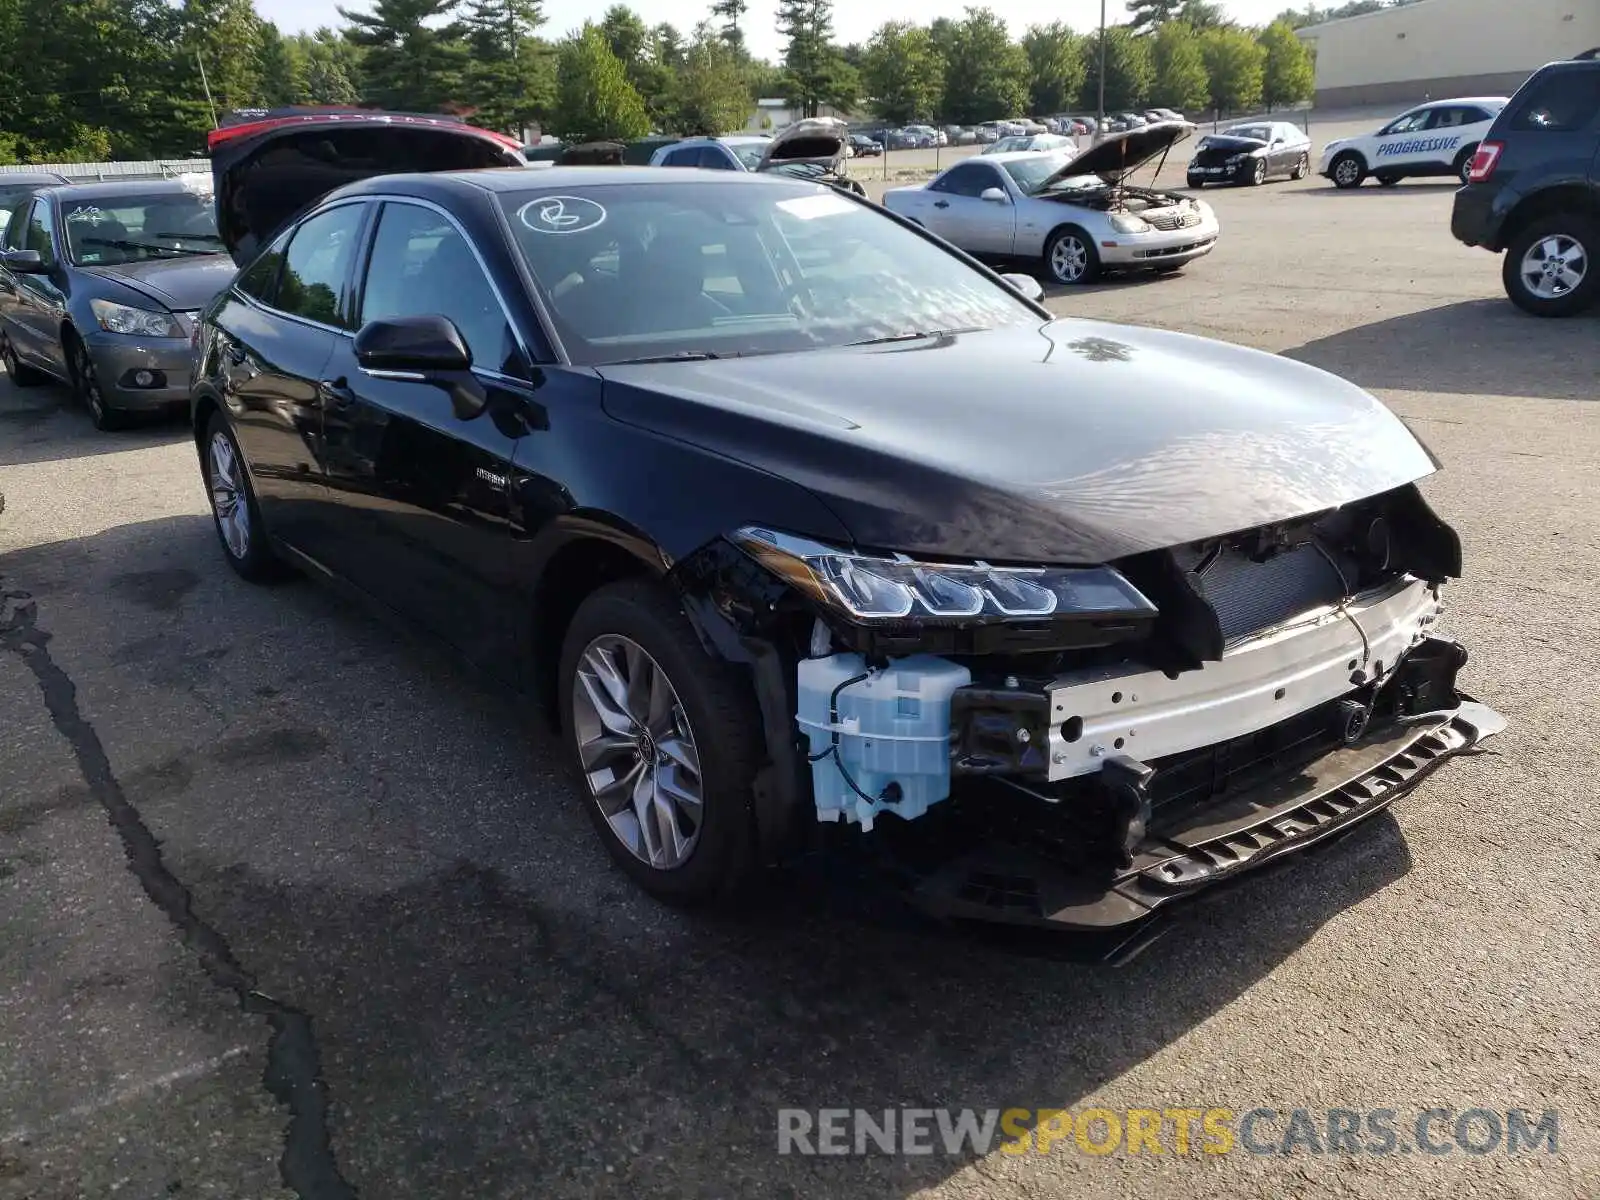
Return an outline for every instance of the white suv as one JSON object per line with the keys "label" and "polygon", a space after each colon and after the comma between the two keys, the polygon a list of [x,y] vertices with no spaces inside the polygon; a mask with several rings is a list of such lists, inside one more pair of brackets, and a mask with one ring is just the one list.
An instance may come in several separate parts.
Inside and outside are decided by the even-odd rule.
{"label": "white suv", "polygon": [[1318,172],[1342,189],[1357,188],[1371,175],[1383,186],[1391,186],[1408,177],[1451,176],[1466,184],[1469,167],[1478,144],[1509,99],[1505,97],[1474,97],[1433,101],[1408,110],[1374,133],[1330,142],[1324,147]]}

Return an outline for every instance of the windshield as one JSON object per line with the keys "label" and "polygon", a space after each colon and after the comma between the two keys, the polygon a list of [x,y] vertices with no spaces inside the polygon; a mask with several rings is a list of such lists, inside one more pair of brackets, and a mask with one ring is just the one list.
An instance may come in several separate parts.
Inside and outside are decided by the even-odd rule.
{"label": "windshield", "polygon": [[757,170],[762,160],[764,152],[764,145],[749,145],[732,148],[736,156],[748,170]]}
{"label": "windshield", "polygon": [[222,253],[224,249],[218,233],[211,196],[188,191],[87,197],[64,197],[61,202],[69,258],[76,264],[103,266],[150,260]]}
{"label": "windshield", "polygon": [[1223,136],[1269,142],[1271,138],[1271,129],[1267,126],[1244,125],[1225,130]]}
{"label": "windshield", "polygon": [[1008,161],[1002,164],[1020,191],[1026,195],[1036,194],[1046,186],[1051,177],[1068,165],[1075,156],[1071,153],[1053,153]]}
{"label": "windshield", "polygon": [[873,207],[817,184],[731,180],[721,183],[595,185],[565,193],[522,191],[499,195],[515,238],[572,362],[589,365],[676,355],[735,356],[834,347],[904,334],[979,329],[1040,320],[1017,294]]}

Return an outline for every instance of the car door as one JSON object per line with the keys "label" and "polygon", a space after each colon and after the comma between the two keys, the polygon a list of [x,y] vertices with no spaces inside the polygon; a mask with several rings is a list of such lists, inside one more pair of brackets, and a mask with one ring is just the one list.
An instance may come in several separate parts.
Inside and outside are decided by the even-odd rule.
{"label": "car door", "polygon": [[[19,319],[20,293],[18,283],[20,276],[0,262],[0,327],[15,345],[21,334]],[[7,252],[22,249],[26,234],[28,211],[33,201],[25,196],[16,207],[0,241],[0,250]]]}
{"label": "car door", "polygon": [[45,269],[38,273],[8,272],[16,291],[10,298],[9,334],[19,358],[64,379],[67,372],[60,333],[66,310],[66,296],[61,285],[64,267],[56,235],[56,217],[53,205],[47,196],[36,196],[30,205],[21,230],[22,241],[18,248],[37,252]]}
{"label": "car door", "polygon": [[323,210],[282,234],[242,272],[214,310],[211,360],[200,376],[218,379],[240,448],[250,468],[259,511],[270,532],[326,567],[330,549],[325,529],[327,498],[320,465],[322,429],[320,379],[336,344],[350,338],[350,282],[362,228],[372,209],[368,202],[347,202]]}
{"label": "car door", "polygon": [[[971,254],[1008,255],[1012,252],[1015,213],[1015,205],[1000,171],[991,164],[969,161],[958,165],[929,187],[934,196],[926,211],[926,227]],[[982,200],[982,193],[989,188],[1000,188],[1008,194],[1006,203]]]}
{"label": "car door", "polygon": [[341,575],[380,601],[451,642],[469,658],[492,670],[511,669],[525,614],[515,581],[509,492],[518,441],[533,429],[535,376],[528,356],[474,245],[462,227],[444,210],[419,200],[385,200],[374,227],[358,301],[358,324],[389,318],[437,314],[454,320],[473,356],[472,378],[488,403],[485,411],[466,419],[457,414],[448,389],[403,372],[372,373],[358,365],[352,340],[341,337],[323,374],[324,473],[330,495],[330,531],[338,542],[333,559]]}
{"label": "car door", "polygon": [[1269,149],[1268,173],[1277,175],[1290,173],[1299,155],[1299,151],[1292,136],[1292,127],[1276,122],[1271,128],[1271,141]]}
{"label": "car door", "polygon": [[1405,174],[1413,173],[1417,166],[1428,159],[1427,131],[1434,117],[1435,109],[1418,109],[1399,116],[1375,136],[1371,167],[1376,174],[1393,170]]}

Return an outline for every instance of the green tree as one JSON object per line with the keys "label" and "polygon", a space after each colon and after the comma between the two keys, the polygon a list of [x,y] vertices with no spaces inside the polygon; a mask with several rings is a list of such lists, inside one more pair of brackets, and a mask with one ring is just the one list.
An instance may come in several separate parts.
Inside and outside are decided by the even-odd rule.
{"label": "green tree", "polygon": [[285,38],[275,24],[263,20],[260,24],[257,54],[261,72],[259,98],[265,106],[275,107],[301,103],[306,92],[305,60],[294,40]]}
{"label": "green tree", "polygon": [[683,66],[677,72],[670,92],[669,127],[679,133],[713,136],[744,128],[752,108],[747,78],[737,50],[710,23],[701,23],[685,55]]}
{"label": "green tree", "polygon": [[1085,80],[1084,41],[1062,22],[1058,21],[1046,25],[1029,27],[1020,41],[1029,66],[1028,108],[1034,114],[1058,113],[1074,105]]}
{"label": "green tree", "polygon": [[1130,27],[1137,32],[1154,30],[1175,19],[1185,0],[1130,0],[1127,6]]}
{"label": "green tree", "polygon": [[262,78],[260,57],[262,23],[250,0],[185,0],[178,14],[179,34],[178,56],[167,82],[175,93],[203,100],[207,87],[219,113],[260,103]]}
{"label": "green tree", "polygon": [[967,124],[1019,115],[1027,103],[1029,68],[1027,57],[1020,46],[1011,41],[1004,22],[992,9],[968,7],[964,19],[954,25],[947,54],[943,111],[946,119]]}
{"label": "green tree", "polygon": [[309,35],[300,35],[294,40],[297,55],[304,59],[305,84],[303,102],[320,105],[336,105],[355,104],[360,98],[359,81],[363,76],[361,50],[339,33],[326,26]]}
{"label": "green tree", "polygon": [[550,51],[537,34],[544,21],[540,0],[469,0],[461,21],[470,54],[462,89],[464,97],[475,107],[475,118],[482,125],[520,137],[548,108],[553,88],[553,74]]}
{"label": "green tree", "polygon": [[928,120],[935,115],[942,99],[944,64],[928,30],[908,22],[892,21],[880,26],[864,49],[861,68],[862,85],[880,118],[897,124]]}
{"label": "green tree", "polygon": [[777,30],[785,40],[784,66],[787,74],[787,92],[804,117],[816,116],[821,106],[834,98],[836,77],[841,63],[831,43],[832,27],[832,0],[778,0],[776,15]]}
{"label": "green tree", "polygon": [[557,72],[557,90],[553,125],[556,133],[565,141],[630,140],[644,136],[650,129],[644,102],[628,79],[623,64],[612,51],[600,27],[586,22],[581,31],[565,39],[560,45]]}
{"label": "green tree", "polygon": [[[1151,39],[1135,35],[1129,25],[1111,26],[1106,30],[1105,61],[1105,105],[1108,112],[1135,110],[1144,107],[1150,97],[1155,81]],[[1085,57],[1087,66],[1081,100],[1082,107],[1092,111],[1097,108],[1099,93],[1100,49],[1097,36],[1087,39]]]}
{"label": "green tree", "polygon": [[1221,5],[1214,0],[1185,0],[1176,18],[1199,31],[1225,26],[1231,24]]}
{"label": "green tree", "polygon": [[1262,98],[1269,109],[1310,99],[1314,90],[1314,64],[1310,49],[1285,22],[1278,21],[1270,25],[1260,33],[1257,40],[1265,52]]}
{"label": "green tree", "polygon": [[362,97],[376,106],[401,110],[440,111],[457,99],[468,54],[460,26],[449,19],[455,16],[461,0],[373,0],[373,9],[369,14],[340,7],[336,10],[349,24],[345,36],[362,51]]}
{"label": "green tree", "polygon": [[1151,46],[1154,81],[1150,95],[1151,103],[1184,111],[1202,108],[1210,98],[1209,78],[1200,38],[1193,28],[1182,22],[1170,22],[1155,32]]}
{"label": "green tree", "polygon": [[1266,52],[1246,31],[1229,27],[1208,29],[1200,37],[1209,80],[1209,102],[1212,108],[1224,112],[1238,112],[1256,109],[1261,105]]}
{"label": "green tree", "polygon": [[653,29],[653,54],[657,63],[668,70],[675,70],[682,66],[684,59],[684,42],[681,34],[675,26],[670,23],[662,22]]}
{"label": "green tree", "polygon": [[649,30],[642,18],[626,4],[613,4],[602,16],[599,27],[612,53],[630,73],[645,61],[650,39]]}
{"label": "green tree", "polygon": [[741,23],[748,10],[747,0],[714,0],[710,7],[713,17],[720,19],[721,23],[719,33],[727,45],[742,57],[746,51],[744,36]]}

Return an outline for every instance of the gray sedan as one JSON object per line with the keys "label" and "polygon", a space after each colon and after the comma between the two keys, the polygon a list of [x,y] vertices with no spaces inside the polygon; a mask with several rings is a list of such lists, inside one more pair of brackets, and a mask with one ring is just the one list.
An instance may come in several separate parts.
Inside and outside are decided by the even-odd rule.
{"label": "gray sedan", "polygon": [[0,360],[18,387],[56,379],[72,387],[99,429],[115,428],[137,411],[177,410],[188,403],[190,377],[190,337],[198,311],[227,286],[236,269],[219,240],[208,178],[60,186],[39,190],[9,221],[0,250]]}

